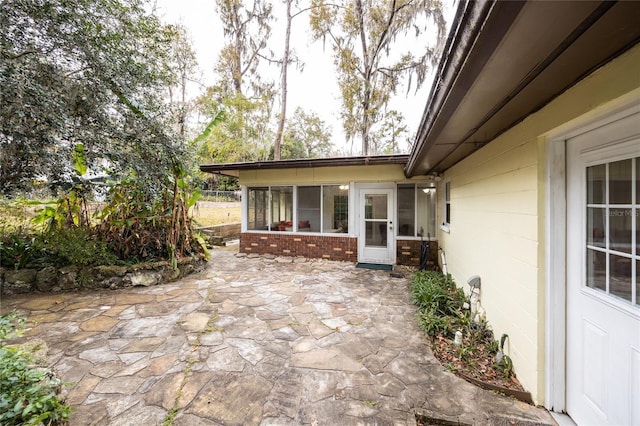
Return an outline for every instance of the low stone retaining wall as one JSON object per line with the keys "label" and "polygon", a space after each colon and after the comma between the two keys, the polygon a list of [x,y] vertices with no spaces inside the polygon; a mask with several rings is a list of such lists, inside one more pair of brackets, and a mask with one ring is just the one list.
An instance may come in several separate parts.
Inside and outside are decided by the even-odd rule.
{"label": "low stone retaining wall", "polygon": [[129,266],[108,266],[86,267],[69,266],[58,269],[54,267],[46,267],[42,269],[20,269],[0,268],[0,294],[7,295],[35,292],[55,292],[94,289],[113,289],[137,286],[151,286],[176,280],[189,274],[204,269],[207,260],[199,259],[185,258],[178,261],[178,267],[175,271],[169,261],[164,261],[138,264]]}
{"label": "low stone retaining wall", "polygon": [[209,243],[212,245],[223,245],[228,241],[240,238],[241,230],[241,223],[233,223],[216,225],[199,228],[197,230],[208,236]]}

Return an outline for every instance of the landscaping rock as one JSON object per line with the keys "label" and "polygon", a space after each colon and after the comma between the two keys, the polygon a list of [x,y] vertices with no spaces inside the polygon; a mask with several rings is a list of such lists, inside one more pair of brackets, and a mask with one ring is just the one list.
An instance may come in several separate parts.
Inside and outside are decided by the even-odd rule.
{"label": "landscaping rock", "polygon": [[77,278],[78,274],[77,268],[73,266],[64,267],[59,269],[59,278],[58,283],[61,289],[66,290],[74,290],[78,288]]}
{"label": "landscaping rock", "polygon": [[57,283],[57,271],[55,267],[51,266],[42,269],[38,271],[36,275],[35,286],[38,291],[47,292],[51,291]]}
{"label": "landscaping rock", "polygon": [[35,285],[37,271],[34,269],[28,269],[12,270],[6,269],[4,275],[4,281],[3,290],[8,294],[29,293]]}
{"label": "landscaping rock", "polygon": [[123,266],[111,265],[105,265],[101,266],[94,267],[95,276],[101,279],[108,279],[114,277],[123,277],[127,272],[127,267]]}
{"label": "landscaping rock", "polygon": [[207,260],[187,257],[179,259],[178,268],[174,269],[168,261],[143,263],[130,266],[107,266],[87,267],[69,266],[58,269],[51,266],[39,270],[33,269],[15,269],[0,268],[0,294],[9,295],[36,291],[47,292],[70,291],[82,289],[114,289],[139,286],[151,286],[169,282],[202,270],[207,266]]}
{"label": "landscaping rock", "polygon": [[157,284],[162,281],[162,273],[153,271],[154,272],[145,272],[142,271],[128,274],[124,279],[125,286],[142,286],[146,287]]}

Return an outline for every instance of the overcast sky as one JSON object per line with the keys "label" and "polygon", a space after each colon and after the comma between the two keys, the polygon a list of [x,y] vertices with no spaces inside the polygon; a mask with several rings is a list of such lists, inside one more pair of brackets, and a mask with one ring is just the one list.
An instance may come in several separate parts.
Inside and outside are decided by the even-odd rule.
{"label": "overcast sky", "polygon": [[[307,31],[308,25],[308,14],[301,14],[292,21],[292,35],[291,44],[296,54],[304,63],[303,72],[297,71],[294,65],[290,65],[288,76],[288,94],[287,113],[289,117],[299,105],[307,112],[314,112],[333,128],[333,144],[348,152],[351,147],[346,143],[339,117],[340,102],[339,91],[334,76],[335,72],[329,43],[324,50],[321,42],[312,43]],[[158,13],[166,23],[182,23],[189,31],[202,75],[203,84],[210,85],[215,82],[215,75],[213,70],[218,54],[224,43],[222,29],[216,14],[214,0],[156,0]],[[406,98],[406,90],[402,90],[394,97],[389,108],[398,110],[403,114],[411,134],[415,134],[421,118],[431,86],[431,76],[415,95],[413,89]],[[270,47],[278,58],[282,56],[283,42],[285,34],[284,23],[276,22],[273,26]],[[445,17],[449,26],[455,12],[454,0],[445,0]],[[279,84],[279,70],[274,66],[265,73],[272,73],[271,77]],[[279,9],[284,7],[277,1],[274,5],[274,15],[278,16]],[[355,142],[353,155],[359,153],[360,142]],[[192,90],[193,97],[199,94]]]}

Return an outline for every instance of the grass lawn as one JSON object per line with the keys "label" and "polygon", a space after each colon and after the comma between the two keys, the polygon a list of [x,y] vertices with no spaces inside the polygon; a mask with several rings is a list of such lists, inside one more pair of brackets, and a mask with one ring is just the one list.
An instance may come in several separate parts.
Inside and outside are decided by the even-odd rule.
{"label": "grass lawn", "polygon": [[[227,223],[241,222],[241,202],[216,202],[202,201],[197,203],[197,208],[192,212],[197,226],[208,226]],[[0,234],[4,231],[20,228],[25,229],[34,229],[32,218],[35,214],[36,208],[0,206]]]}
{"label": "grass lawn", "polygon": [[198,226],[208,226],[227,223],[241,222],[241,210],[240,203],[210,202],[199,202],[197,208],[194,210],[193,215],[194,219]]}

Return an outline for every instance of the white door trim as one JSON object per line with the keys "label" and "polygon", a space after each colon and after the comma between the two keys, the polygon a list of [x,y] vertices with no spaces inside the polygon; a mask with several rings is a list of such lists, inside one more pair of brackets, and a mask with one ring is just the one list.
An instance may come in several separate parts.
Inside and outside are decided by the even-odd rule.
{"label": "white door trim", "polygon": [[546,248],[545,253],[545,321],[545,407],[552,411],[565,412],[565,362],[566,340],[566,138],[552,139],[547,146],[546,171],[546,193],[547,217],[545,229]]}
{"label": "white door trim", "polygon": [[[355,229],[357,233],[358,241],[358,261],[363,262],[384,263],[395,264],[396,258],[396,235],[395,231],[396,215],[396,185],[392,182],[388,183],[360,183],[356,184],[354,189],[356,206],[355,211],[357,212],[356,217]],[[391,209],[388,213],[388,222],[392,224],[387,234],[387,242],[389,253],[389,258],[383,261],[374,259],[368,259],[363,256],[364,236],[362,233],[362,226],[364,219],[362,216],[363,207],[361,201],[363,191],[369,191],[373,193],[380,191],[388,192]]]}
{"label": "white door trim", "polygon": [[566,140],[636,113],[640,112],[640,88],[631,92],[596,109],[554,130],[546,135],[545,181],[546,185],[545,230],[546,247],[545,254],[545,389],[544,406],[551,411],[566,412],[566,293],[567,289],[566,276],[566,256],[567,252],[566,241],[566,187],[567,183],[566,172]]}

